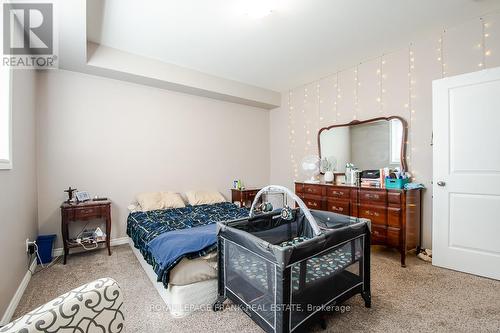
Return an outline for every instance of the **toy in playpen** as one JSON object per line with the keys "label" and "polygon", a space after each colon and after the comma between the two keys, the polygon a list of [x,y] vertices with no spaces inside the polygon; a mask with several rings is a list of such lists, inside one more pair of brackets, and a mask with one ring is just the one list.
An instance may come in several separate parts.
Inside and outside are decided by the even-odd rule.
{"label": "toy in playpen", "polygon": [[[285,187],[270,185],[257,192],[248,218],[218,223],[219,278],[218,285],[218,299],[214,306],[214,310],[222,310],[224,299],[228,298],[238,305],[260,326],[267,332],[290,332],[304,328],[312,320],[321,316],[329,306],[337,305],[356,294],[361,294],[367,307],[371,307],[370,280],[370,239],[369,220],[327,212],[309,210],[299,197]],[[257,214],[256,210],[261,194],[279,190],[297,203],[298,209],[286,206],[281,209],[262,209]]]}

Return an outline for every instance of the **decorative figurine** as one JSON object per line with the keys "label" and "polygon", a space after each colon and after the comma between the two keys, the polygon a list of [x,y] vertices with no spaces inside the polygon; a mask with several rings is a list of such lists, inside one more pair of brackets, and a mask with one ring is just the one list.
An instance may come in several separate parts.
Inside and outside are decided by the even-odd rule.
{"label": "decorative figurine", "polygon": [[77,191],[77,189],[72,189],[71,186],[66,190],[63,191],[68,193],[68,200],[65,202],[70,203],[73,198],[73,192]]}

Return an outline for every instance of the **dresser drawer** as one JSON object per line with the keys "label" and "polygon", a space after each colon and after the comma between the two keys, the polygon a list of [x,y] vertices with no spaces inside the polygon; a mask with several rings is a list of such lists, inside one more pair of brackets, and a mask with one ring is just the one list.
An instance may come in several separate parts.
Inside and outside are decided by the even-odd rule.
{"label": "dresser drawer", "polygon": [[328,199],[327,204],[327,210],[333,212],[341,214],[348,215],[350,214],[350,204],[348,201],[344,201],[334,200]]}
{"label": "dresser drawer", "polygon": [[324,187],[319,185],[304,184],[303,187],[303,193],[306,194],[320,195],[324,195],[323,191]]}
{"label": "dresser drawer", "polygon": [[387,223],[386,214],[386,207],[364,206],[363,205],[359,207],[359,217],[364,218],[370,219],[372,223],[373,224],[384,225],[384,227]]}
{"label": "dresser drawer", "polygon": [[338,188],[329,188],[331,187],[327,188],[326,193],[327,197],[332,198],[349,200],[350,196],[350,189]]}
{"label": "dresser drawer", "polygon": [[315,199],[304,197],[306,198],[302,198],[305,204],[309,209],[320,210],[322,209],[322,200],[320,199]]}
{"label": "dresser drawer", "polygon": [[103,215],[101,212],[101,207],[82,207],[80,208],[75,208],[74,211],[74,219],[77,220],[83,219],[98,218],[102,216]]}
{"label": "dresser drawer", "polygon": [[372,243],[381,243],[385,244],[385,243],[387,239],[387,228],[382,226],[372,225],[371,230]]}
{"label": "dresser drawer", "polygon": [[400,245],[400,241],[401,233],[399,228],[393,228],[389,227],[388,229],[387,227],[387,245],[397,247],[401,246]]}
{"label": "dresser drawer", "polygon": [[401,199],[402,195],[401,192],[394,192],[390,191],[386,194],[388,195],[388,200],[389,204],[400,205],[401,205]]}
{"label": "dresser drawer", "polygon": [[390,227],[399,228],[401,227],[401,211],[403,211],[399,208],[395,208],[389,207],[387,210],[388,220],[388,224]]}
{"label": "dresser drawer", "polygon": [[359,197],[360,203],[371,204],[377,203],[384,204],[385,206],[387,197],[386,196],[386,191],[363,190],[359,190]]}

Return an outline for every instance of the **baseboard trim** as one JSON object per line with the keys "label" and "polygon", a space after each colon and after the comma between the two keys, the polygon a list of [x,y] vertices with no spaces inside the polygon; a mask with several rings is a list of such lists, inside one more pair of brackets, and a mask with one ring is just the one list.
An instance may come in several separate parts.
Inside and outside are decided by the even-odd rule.
{"label": "baseboard trim", "polygon": [[15,311],[25,291],[32,276],[31,272],[35,271],[37,264],[36,258],[31,264],[28,271],[27,271],[14,295],[9,304],[5,312],[2,317],[0,324],[0,327],[6,325],[11,321]]}
{"label": "baseboard trim", "polygon": [[[119,237],[121,238],[117,238],[111,239],[110,244],[112,246],[116,246],[126,244],[128,244],[128,237]],[[63,255],[63,248],[54,248],[52,254],[53,257],[57,257]],[[79,251],[86,251],[82,249],[83,250],[76,250]]]}
{"label": "baseboard trim", "polygon": [[[32,276],[32,272],[34,272],[37,266],[37,260],[35,259],[31,264],[29,269],[26,273],[21,282],[2,317],[0,323],[0,327],[6,325],[11,321],[15,311],[25,291]],[[119,238],[111,239],[110,244],[112,246],[116,246],[130,243],[129,242],[128,237],[123,237]],[[63,248],[57,248],[53,250],[53,257],[61,256],[63,253]]]}

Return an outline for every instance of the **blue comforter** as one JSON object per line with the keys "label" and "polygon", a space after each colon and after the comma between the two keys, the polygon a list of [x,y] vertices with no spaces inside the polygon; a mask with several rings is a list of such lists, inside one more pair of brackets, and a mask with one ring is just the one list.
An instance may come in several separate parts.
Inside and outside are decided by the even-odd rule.
{"label": "blue comforter", "polygon": [[[178,260],[174,260],[171,264],[160,265],[153,254],[148,245],[157,238],[168,234],[183,230],[191,235],[191,231],[202,226],[213,225],[219,221],[224,221],[247,217],[249,212],[247,208],[239,208],[235,205],[228,202],[208,205],[188,206],[180,208],[130,213],[127,220],[127,233],[134,243],[134,246],[139,249],[145,260],[152,265],[154,270],[158,275],[158,281],[161,281],[167,288],[169,280],[169,271],[184,257],[191,259],[205,255],[216,249],[216,244],[189,253],[181,254]],[[190,238],[185,237],[185,234],[177,234],[176,238],[183,239],[190,242]],[[173,243],[163,240],[167,249]],[[194,245],[189,245],[184,251],[191,247]],[[156,255],[160,257],[161,253]],[[215,229],[213,233],[215,236]]]}
{"label": "blue comforter", "polygon": [[155,268],[155,272],[159,277],[162,276],[172,268],[183,258],[193,253],[197,253],[214,247],[217,241],[216,232],[216,223],[203,226],[187,229],[178,230],[165,233],[157,237],[148,243],[147,247],[157,264]]}

